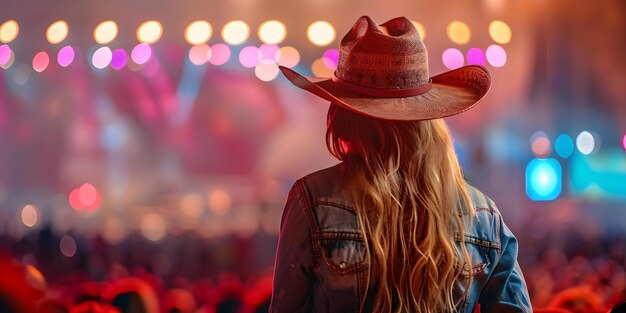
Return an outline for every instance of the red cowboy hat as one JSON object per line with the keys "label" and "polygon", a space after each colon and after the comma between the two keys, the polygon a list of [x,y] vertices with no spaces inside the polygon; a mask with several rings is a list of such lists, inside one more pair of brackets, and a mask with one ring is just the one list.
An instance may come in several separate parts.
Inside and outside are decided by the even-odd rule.
{"label": "red cowboy hat", "polygon": [[305,77],[290,69],[282,66],[280,68],[285,77],[295,85],[337,105],[367,116],[390,120],[425,120],[446,117],[466,111],[484,97],[490,87],[490,76],[487,70],[480,66],[466,66],[431,77],[429,76],[427,50],[412,22],[406,17],[396,18],[378,26],[369,16],[362,16],[341,41],[338,65],[333,77],[324,79]]}

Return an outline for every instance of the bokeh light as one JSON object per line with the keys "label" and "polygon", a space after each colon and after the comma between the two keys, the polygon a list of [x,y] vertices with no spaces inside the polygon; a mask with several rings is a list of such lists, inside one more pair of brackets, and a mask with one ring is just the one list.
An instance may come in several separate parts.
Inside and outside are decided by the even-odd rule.
{"label": "bokeh light", "polygon": [[319,77],[331,77],[334,73],[334,69],[332,68],[327,67],[323,59],[324,58],[318,58],[313,62],[311,66],[311,70],[314,76]]}
{"label": "bokeh light", "polygon": [[503,44],[509,43],[511,41],[512,33],[511,29],[508,24],[500,20],[495,20],[490,23],[488,30],[490,36],[496,43]]}
{"label": "bokeh light", "polygon": [[120,48],[117,49],[113,51],[110,66],[116,70],[120,70],[121,69],[127,64],[128,58],[127,54],[124,49]]}
{"label": "bokeh light", "polygon": [[5,45],[0,45],[0,66],[7,64],[11,58],[13,53],[9,45],[3,44]]}
{"label": "bokeh light", "polygon": [[65,256],[69,258],[73,257],[76,254],[77,250],[77,246],[76,242],[72,236],[66,234],[61,238],[59,246],[61,253]]}
{"label": "bokeh light", "polygon": [[299,63],[300,59],[300,55],[297,49],[293,47],[289,46],[285,46],[280,48],[276,55],[276,60],[278,64],[290,68],[295,66]]}
{"label": "bokeh light", "polygon": [[261,62],[256,65],[255,69],[255,73],[256,77],[262,81],[268,82],[274,79],[278,76],[279,72],[278,64],[274,63],[267,63]]}
{"label": "bokeh light", "polygon": [[221,188],[213,188],[208,194],[207,201],[209,209],[216,215],[224,215],[230,211],[232,204],[232,199],[230,194],[225,190]]}
{"label": "bokeh light", "polygon": [[21,220],[23,224],[27,227],[32,228],[36,226],[39,220],[39,214],[38,210],[35,206],[31,204],[27,204],[22,208],[21,213]]}
{"label": "bokeh light", "polygon": [[118,27],[116,23],[112,20],[108,20],[103,22],[96,26],[94,30],[94,40],[99,44],[107,44],[113,41],[116,37],[118,33]]}
{"label": "bokeh light", "polygon": [[8,43],[14,40],[18,36],[19,32],[19,27],[18,23],[14,20],[9,20],[0,25],[0,42],[4,43]]}
{"label": "bokeh light", "polygon": [[70,193],[68,199],[68,201],[71,207],[75,210],[82,210],[85,208],[84,207],[81,202],[79,196],[79,188],[74,188]]}
{"label": "bokeh light", "polygon": [[78,194],[80,202],[86,207],[93,205],[96,201],[98,196],[98,193],[96,189],[93,185],[89,183],[84,183],[86,184],[81,185],[79,189],[79,194]]}
{"label": "bokeh light", "polygon": [[287,32],[285,26],[282,22],[274,20],[270,20],[265,22],[261,24],[258,30],[258,36],[261,41],[268,44],[278,44],[282,42],[286,37]]}
{"label": "bokeh light", "polygon": [[497,45],[491,45],[487,48],[486,52],[486,56],[487,60],[492,66],[497,67],[501,67],[505,65],[507,58],[506,52],[505,51],[501,46]]}
{"label": "bokeh light", "polygon": [[447,34],[449,38],[453,43],[461,45],[467,44],[471,38],[471,32],[469,27],[464,23],[460,21],[453,21],[448,24],[447,29]]}
{"label": "bokeh light", "polygon": [[66,46],[62,48],[58,51],[57,58],[57,63],[62,67],[66,67],[70,65],[73,61],[75,57],[75,53],[73,48],[70,46]]}
{"label": "bokeh light", "polygon": [[479,65],[484,66],[487,62],[485,53],[482,49],[478,48],[470,48],[467,52],[466,57],[467,55],[467,63],[470,65]]}
{"label": "bokeh light", "polygon": [[569,135],[565,134],[560,134],[556,139],[554,145],[555,150],[558,155],[563,158],[569,158],[572,154],[574,150],[574,144],[572,139]]}
{"label": "bokeh light", "polygon": [[191,47],[188,54],[190,62],[195,65],[202,65],[207,63],[211,53],[211,48],[206,44],[199,44],[201,45],[196,45]]}
{"label": "bokeh light", "polygon": [[92,62],[93,66],[99,69],[102,69],[108,66],[112,60],[112,52],[110,48],[105,46],[106,47],[101,47],[97,49],[94,53],[92,57]]}
{"label": "bokeh light", "polygon": [[545,158],[549,156],[551,152],[551,143],[545,132],[541,131],[537,131],[532,134],[530,138],[530,142],[531,150],[534,155],[539,158]]}
{"label": "bokeh light", "polygon": [[102,225],[101,233],[104,240],[108,243],[113,245],[121,243],[125,239],[128,234],[128,229],[124,224],[121,219],[115,216],[109,216],[105,217]]}
{"label": "bokeh light", "polygon": [[188,43],[192,45],[198,45],[206,43],[211,37],[213,32],[212,27],[207,21],[200,20],[192,22],[188,25],[185,31],[185,38]]}
{"label": "bokeh light", "polygon": [[210,53],[211,51],[211,55],[209,59],[209,62],[214,65],[222,65],[224,64],[230,59],[231,53],[229,46],[225,44],[216,44],[211,47]]}
{"label": "bokeh light", "polygon": [[142,235],[147,239],[151,241],[158,241],[164,238],[166,234],[166,224],[164,218],[159,214],[155,213],[151,213],[145,215],[141,220],[140,227]]}
{"label": "bokeh light", "polygon": [[426,31],[424,26],[420,23],[412,20],[413,21],[411,21],[414,26],[417,30],[423,42],[425,39],[426,35]]}
{"label": "bokeh light", "polygon": [[44,51],[39,51],[34,57],[32,63],[33,69],[38,72],[42,72],[48,67],[49,63],[49,58],[48,54]]}
{"label": "bokeh light", "polygon": [[227,43],[231,45],[238,45],[244,42],[248,39],[250,33],[250,29],[248,25],[244,22],[240,20],[234,20],[236,21],[231,21],[226,24],[223,28],[221,33],[223,40]]}
{"label": "bokeh light", "polygon": [[464,64],[464,58],[463,54],[460,50],[453,48],[449,48],[444,51],[442,55],[442,60],[445,67],[451,70],[462,67]]}
{"label": "bokeh light", "polygon": [[195,193],[191,193],[183,196],[180,202],[180,209],[182,214],[186,217],[192,219],[196,219],[200,217],[204,212],[204,201],[203,197],[199,194]]}
{"label": "bokeh light", "polygon": [[69,33],[69,27],[66,21],[60,20],[53,23],[47,28],[46,35],[48,41],[52,44],[56,44],[61,42],[66,39]]}
{"label": "bokeh light", "polygon": [[334,41],[336,37],[336,33],[335,29],[329,22],[323,21],[316,21],[309,25],[307,32],[307,37],[311,43],[317,46],[326,46]]}
{"label": "bokeh light", "polygon": [[626,134],[625,132],[623,138],[622,143],[623,147],[626,151]]}
{"label": "bokeh light", "polygon": [[239,56],[239,61],[242,66],[249,68],[255,67],[258,64],[259,60],[259,49],[255,46],[246,46],[240,51]]}
{"label": "bokeh light", "polygon": [[538,201],[548,201],[556,199],[560,195],[562,188],[562,168],[557,160],[550,158],[544,159],[534,159],[526,166],[526,193],[531,200]]}
{"label": "bokeh light", "polygon": [[576,146],[580,153],[587,155],[591,154],[594,150],[595,146],[595,140],[593,136],[590,132],[586,131],[581,131],[583,132],[579,133],[576,139]]}
{"label": "bokeh light", "polygon": [[280,48],[276,45],[272,44],[264,44],[259,47],[258,56],[260,62],[265,63],[275,63],[276,61],[276,54],[278,53],[279,49]]}
{"label": "bokeh light", "polygon": [[15,60],[15,55],[12,50],[9,49],[8,60],[7,59],[4,63],[0,63],[0,68],[6,69],[10,68],[13,64]]}
{"label": "bokeh light", "polygon": [[339,56],[339,50],[334,48],[333,49],[329,49],[324,52],[322,57],[323,61],[328,68],[335,69],[337,68]]}
{"label": "bokeh light", "polygon": [[163,29],[160,22],[154,20],[150,20],[143,23],[138,27],[136,35],[138,40],[142,43],[151,44],[156,43],[161,37],[163,33]]}
{"label": "bokeh light", "polygon": [[151,58],[152,54],[152,49],[149,44],[145,43],[140,43],[133,48],[131,52],[131,58],[136,64],[140,65],[144,64]]}

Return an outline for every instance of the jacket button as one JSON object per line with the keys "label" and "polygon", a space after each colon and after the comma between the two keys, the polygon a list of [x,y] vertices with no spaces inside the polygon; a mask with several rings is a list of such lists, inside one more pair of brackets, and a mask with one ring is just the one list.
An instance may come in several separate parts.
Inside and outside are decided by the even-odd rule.
{"label": "jacket button", "polygon": [[341,269],[345,269],[346,267],[346,263],[347,262],[344,261],[340,262],[339,266]]}

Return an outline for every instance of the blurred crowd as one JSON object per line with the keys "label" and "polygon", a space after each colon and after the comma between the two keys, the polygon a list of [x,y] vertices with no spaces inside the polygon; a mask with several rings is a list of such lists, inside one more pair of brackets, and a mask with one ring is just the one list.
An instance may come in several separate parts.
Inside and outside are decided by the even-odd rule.
{"label": "blurred crowd", "polygon": [[[272,259],[263,256],[273,254],[277,239],[275,235],[259,233],[248,237],[234,236],[210,241],[191,231],[169,235],[158,243],[148,241],[139,234],[132,234],[122,243],[115,245],[108,244],[97,235],[90,237],[73,233],[77,243],[75,254],[69,257],[58,250],[62,238],[48,227],[43,227],[19,239],[6,235],[0,235],[0,312],[121,312],[170,313],[267,312],[271,294]],[[618,312],[616,306],[626,301],[626,240],[621,236],[581,237],[574,232],[553,234],[547,233],[541,239],[519,230],[518,237],[521,246],[519,259],[527,281],[535,312]]]}

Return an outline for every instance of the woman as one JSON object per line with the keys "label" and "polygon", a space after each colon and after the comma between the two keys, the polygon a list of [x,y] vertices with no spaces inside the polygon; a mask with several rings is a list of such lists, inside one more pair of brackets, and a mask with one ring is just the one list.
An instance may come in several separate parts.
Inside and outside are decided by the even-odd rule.
{"label": "woman", "polygon": [[476,66],[467,66],[430,78],[428,70],[426,49],[411,21],[404,17],[391,20],[379,26],[367,16],[360,18],[342,40],[337,71],[332,79],[317,81],[304,77],[289,69],[281,67],[283,74],[294,84],[331,102],[328,114],[327,143],[330,153],[343,162],[335,166],[306,176],[295,183],[289,194],[282,220],[274,274],[274,287],[271,306],[271,312],[472,312],[479,303],[483,312],[531,312],[525,281],[517,262],[517,243],[493,202],[476,189],[464,182],[448,129],[441,118],[463,112],[477,103],[489,89],[490,79],[486,69]]}

